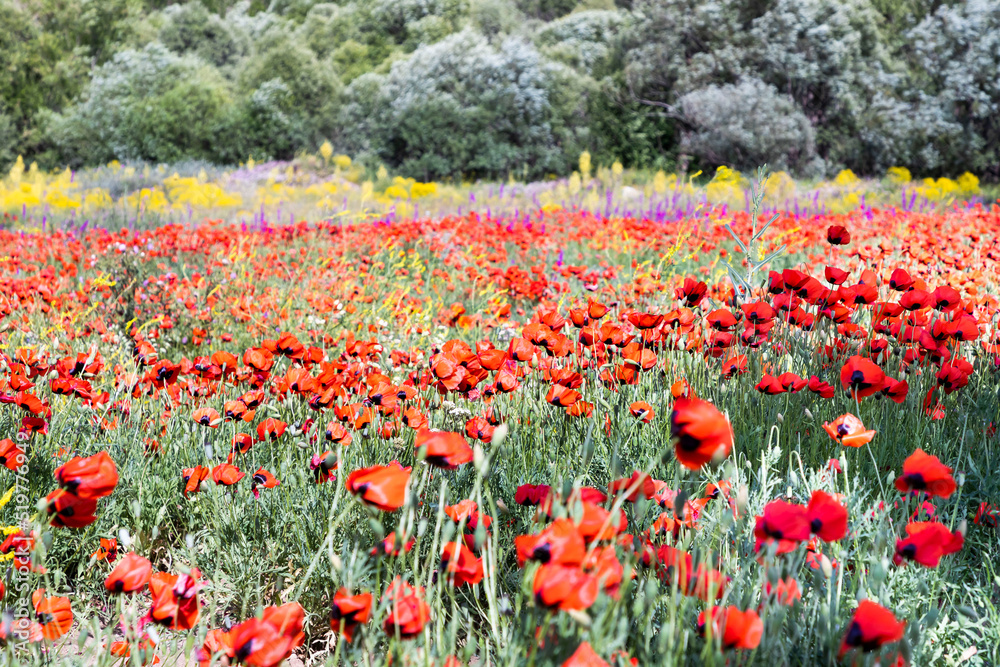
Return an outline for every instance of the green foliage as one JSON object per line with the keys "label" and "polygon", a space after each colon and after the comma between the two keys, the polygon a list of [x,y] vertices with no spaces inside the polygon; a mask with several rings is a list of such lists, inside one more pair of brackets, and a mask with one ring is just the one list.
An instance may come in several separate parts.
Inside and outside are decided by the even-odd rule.
{"label": "green foliage", "polygon": [[341,141],[353,152],[367,152],[380,161],[426,180],[457,175],[477,176],[526,170],[532,176],[564,172],[585,144],[581,141],[585,132],[582,104],[585,93],[580,79],[567,70],[547,62],[529,43],[511,38],[494,47],[474,31],[466,31],[417,50],[411,57],[394,64],[387,75],[363,75],[348,87],[342,120],[346,130]]}
{"label": "green foliage", "polygon": [[678,105],[688,129],[682,142],[682,150],[700,157],[710,164],[732,165],[744,170],[766,163],[782,170],[792,169],[798,172],[820,170],[809,167],[816,154],[812,127],[805,115],[790,97],[781,94],[773,87],[757,79],[747,77],[737,84],[713,85],[693,91],[680,98]]}
{"label": "green foliage", "polygon": [[[54,167],[67,155],[75,164],[152,155],[223,161],[246,159],[237,149],[274,157],[315,150],[325,139],[337,139],[337,151],[358,151],[422,174],[503,175],[531,161],[533,173],[565,173],[574,160],[566,156],[583,142],[601,163],[618,158],[633,166],[660,166],[681,161],[712,167],[731,156],[762,154],[803,174],[848,167],[860,174],[880,174],[891,165],[907,166],[918,175],[935,175],[973,170],[989,180],[1000,180],[1000,90],[997,83],[1000,0],[617,0],[268,0],[199,0],[171,3],[160,0],[0,0],[0,112],[9,120],[5,150]],[[394,108],[373,110],[375,117],[340,112],[345,88],[369,73],[393,82],[391,71],[416,72],[430,47],[465,31],[477,34],[465,59],[485,62],[514,41],[533,45],[547,98],[556,99],[564,89],[580,92],[571,109],[548,108],[527,123],[520,109],[509,123],[490,124],[498,110],[487,105],[505,97],[505,76],[479,101],[458,90],[460,113],[437,97],[451,84],[429,81],[428,101],[387,135],[378,119],[400,115],[385,95],[367,101]],[[157,42],[197,71],[195,105],[209,116],[168,118],[169,98],[149,116],[163,121],[139,150],[134,135],[113,140],[83,136],[63,121],[105,94],[104,65],[123,53],[140,52]],[[754,95],[785,123],[791,117],[799,129],[762,152],[735,138],[750,126],[727,129],[733,105],[703,103],[750,78],[777,95]],[[162,94],[138,90],[116,99],[130,108]],[[347,102],[363,108],[371,82],[356,86]],[[456,139],[448,123],[466,132],[486,131],[489,136]],[[525,136],[510,141],[513,127],[529,127]],[[699,99],[697,121],[687,117]],[[135,130],[153,121],[136,118]]]}
{"label": "green foliage", "polygon": [[304,137],[306,145],[317,145],[322,142],[321,137],[331,132],[341,84],[330,68],[322,65],[311,50],[297,42],[292,35],[277,31],[257,45],[257,55],[246,63],[239,77],[239,84],[243,91],[250,94],[269,81],[280,81],[287,89],[286,111],[293,114],[306,133]]}
{"label": "green foliage", "polygon": [[211,159],[212,155],[212,129],[219,123],[230,101],[230,92],[227,84],[217,71],[197,59],[175,55],[160,45],[154,44],[141,51],[124,51],[96,72],[85,97],[61,114],[49,118],[49,129],[66,162],[74,165],[104,162],[117,158],[166,162],[189,158]]}
{"label": "green foliage", "polygon": [[219,67],[235,64],[250,51],[244,37],[218,15],[210,12],[200,1],[187,4],[168,7],[164,14],[167,20],[159,35],[160,41],[169,49],[180,54],[190,53],[196,55],[207,62]]}

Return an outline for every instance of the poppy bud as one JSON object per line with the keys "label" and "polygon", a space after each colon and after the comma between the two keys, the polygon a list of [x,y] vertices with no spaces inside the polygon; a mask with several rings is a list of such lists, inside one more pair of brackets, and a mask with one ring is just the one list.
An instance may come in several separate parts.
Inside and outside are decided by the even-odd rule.
{"label": "poppy bud", "polygon": [[744,513],[748,504],[749,496],[746,485],[742,485],[738,490],[736,496],[736,505],[737,513],[741,515]]}
{"label": "poppy bud", "polygon": [[685,490],[680,490],[675,497],[674,502],[674,511],[676,517],[684,517],[684,510],[688,499],[688,495]]}
{"label": "poppy bud", "polygon": [[496,446],[501,445],[506,438],[508,433],[508,427],[506,423],[502,423],[494,429],[491,439],[491,445]]}
{"label": "poppy bud", "polygon": [[832,577],[832,564],[828,557],[824,553],[820,557],[820,566],[824,576],[828,579]]}
{"label": "poppy bud", "polygon": [[485,453],[481,446],[477,443],[473,449],[473,461],[475,467],[480,474],[485,476],[486,472],[484,469],[486,463],[485,458]]}
{"label": "poppy bud", "polygon": [[783,424],[784,419],[782,414],[778,413],[776,417],[776,421],[780,424]]}

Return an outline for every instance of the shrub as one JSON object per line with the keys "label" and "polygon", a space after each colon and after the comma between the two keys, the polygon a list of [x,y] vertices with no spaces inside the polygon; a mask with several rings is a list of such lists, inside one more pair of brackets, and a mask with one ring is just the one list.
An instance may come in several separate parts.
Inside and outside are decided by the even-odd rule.
{"label": "shrub", "polygon": [[321,3],[312,7],[297,30],[298,34],[308,47],[320,58],[324,58],[334,51],[341,45],[349,40],[356,40],[360,36],[358,26],[359,16],[354,5],[342,6],[331,3]]}
{"label": "shrub", "polygon": [[178,56],[159,44],[151,44],[141,51],[128,50],[118,54],[109,62],[98,69],[80,101],[61,114],[50,116],[49,133],[66,162],[74,165],[100,163],[118,159],[170,162],[184,158],[211,159],[213,130],[226,112],[231,96],[228,86],[215,69],[190,56]]}
{"label": "shrub", "polygon": [[287,89],[286,112],[297,117],[294,123],[301,126],[306,135],[305,140],[306,146],[315,143],[318,138],[329,134],[333,130],[341,88],[340,82],[333,71],[319,62],[313,52],[298,42],[293,34],[275,31],[258,45],[258,54],[247,62],[239,77],[240,86],[249,95],[269,81],[280,81]]}
{"label": "shrub", "polygon": [[537,41],[543,51],[547,56],[590,74],[594,73],[595,67],[608,58],[612,41],[623,23],[623,16],[617,11],[594,10],[574,13],[552,22],[539,31]]}
{"label": "shrub", "polygon": [[965,170],[988,171],[993,178],[1000,177],[1000,81],[996,73],[1000,70],[1000,3],[987,0],[971,0],[962,4],[940,6],[933,14],[925,18],[907,34],[908,56],[914,67],[916,81],[927,93],[920,99],[952,131],[927,138],[932,150],[923,158],[925,169],[955,174]]}
{"label": "shrub", "polygon": [[0,173],[5,173],[16,158],[15,150],[17,135],[13,119],[8,115],[0,111]]}
{"label": "shrub", "polygon": [[437,17],[438,21],[431,21],[431,23],[441,23],[447,25],[449,31],[456,29],[468,11],[468,6],[465,0],[376,0],[371,3],[370,18],[379,29],[392,36],[399,44],[407,40],[409,32],[420,29],[418,24],[429,17]]}
{"label": "shrub", "polygon": [[297,149],[311,141],[310,129],[292,101],[292,92],[281,79],[273,79],[263,83],[247,97],[233,106],[214,132],[214,156],[219,163],[232,164],[243,161],[250,157],[258,161],[292,158]]}
{"label": "shrub", "polygon": [[160,41],[169,49],[180,54],[190,53],[198,56],[207,62],[220,67],[234,65],[248,53],[249,47],[246,37],[238,31],[217,14],[209,12],[201,2],[196,1],[191,3],[167,7],[164,11],[165,23],[159,34]]}
{"label": "shrub", "polygon": [[683,133],[681,148],[709,165],[729,165],[748,170],[755,165],[767,163],[777,169],[802,169],[816,157],[813,130],[807,118],[790,97],[781,94],[772,86],[754,78],[744,78],[738,84],[712,85],[686,94],[677,102],[688,129]]}
{"label": "shrub", "polygon": [[393,64],[388,75],[363,75],[346,90],[342,140],[351,152],[367,151],[379,160],[424,180],[446,176],[506,175],[511,170],[525,169],[533,176],[564,171],[578,153],[585,122],[582,105],[585,100],[582,82],[566,69],[547,63],[532,45],[517,39],[506,39],[497,48],[473,31],[462,31],[435,44],[418,48],[410,57]]}
{"label": "shrub", "polygon": [[505,0],[478,0],[470,4],[470,17],[472,25],[486,36],[491,37],[504,33],[509,34],[515,32],[523,23],[525,17],[516,5]]}

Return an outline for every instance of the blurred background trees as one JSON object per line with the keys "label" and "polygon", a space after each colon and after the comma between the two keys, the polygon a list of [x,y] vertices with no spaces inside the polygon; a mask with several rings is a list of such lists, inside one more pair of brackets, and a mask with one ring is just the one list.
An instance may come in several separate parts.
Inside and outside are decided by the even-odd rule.
{"label": "blurred background trees", "polygon": [[1000,0],[417,0],[194,0],[0,0],[0,169],[21,154],[45,167],[97,164],[113,159],[167,162],[194,158],[222,164],[291,157],[328,141],[362,161],[424,179],[522,176],[535,179],[570,172],[581,150],[588,148],[598,164],[620,161],[627,167],[710,169],[721,163],[744,169],[765,161],[806,177],[848,168],[865,175],[901,164],[922,175],[955,174],[969,169],[994,182],[1000,175]]}

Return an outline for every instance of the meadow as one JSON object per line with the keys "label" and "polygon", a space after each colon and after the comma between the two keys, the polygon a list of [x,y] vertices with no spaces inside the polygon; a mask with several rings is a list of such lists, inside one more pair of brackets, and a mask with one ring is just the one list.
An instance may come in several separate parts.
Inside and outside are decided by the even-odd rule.
{"label": "meadow", "polygon": [[876,181],[844,171],[829,181],[795,181],[785,173],[675,175],[593,165],[585,154],[570,177],[536,182],[425,183],[364,169],[325,145],[316,156],[223,170],[196,163],[167,168],[138,164],[49,173],[18,160],[0,186],[0,502],[4,569],[1,664],[321,665],[987,665],[1000,664],[1000,436],[1000,205],[972,174],[920,180],[899,167]]}

